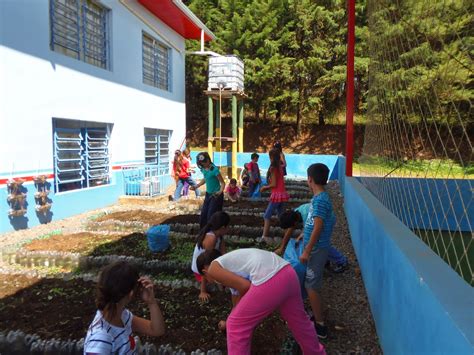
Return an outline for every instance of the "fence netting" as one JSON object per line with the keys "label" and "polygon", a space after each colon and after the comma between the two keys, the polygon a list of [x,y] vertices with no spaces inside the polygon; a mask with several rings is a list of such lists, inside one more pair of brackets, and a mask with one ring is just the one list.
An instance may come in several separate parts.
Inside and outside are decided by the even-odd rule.
{"label": "fence netting", "polygon": [[472,115],[474,35],[474,2],[470,0],[430,1],[408,0],[368,0],[370,64],[369,69],[368,115],[363,152],[358,159],[362,183],[393,213],[470,284],[474,286],[473,273],[474,263],[473,226],[474,206],[472,199],[474,171],[473,156],[473,119]]}

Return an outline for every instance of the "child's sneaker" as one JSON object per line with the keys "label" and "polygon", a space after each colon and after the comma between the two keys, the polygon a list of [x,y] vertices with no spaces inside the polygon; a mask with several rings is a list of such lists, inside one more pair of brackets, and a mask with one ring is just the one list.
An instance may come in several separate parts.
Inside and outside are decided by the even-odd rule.
{"label": "child's sneaker", "polygon": [[326,325],[318,323],[315,320],[313,315],[310,319],[314,322],[318,338],[322,339],[326,339],[328,334],[328,328]]}
{"label": "child's sneaker", "polygon": [[347,268],[348,267],[348,263],[344,263],[342,264],[335,264],[337,265],[333,266],[332,271],[335,273],[340,273],[344,272]]}

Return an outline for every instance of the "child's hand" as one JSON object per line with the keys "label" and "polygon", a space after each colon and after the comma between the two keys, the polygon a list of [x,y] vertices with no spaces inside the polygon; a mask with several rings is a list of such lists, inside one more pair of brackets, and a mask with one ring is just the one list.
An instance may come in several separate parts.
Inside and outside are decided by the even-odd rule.
{"label": "child's hand", "polygon": [[141,299],[146,303],[149,304],[156,302],[154,292],[154,286],[152,281],[147,277],[140,277],[138,281],[140,283],[141,287],[139,292],[140,292]]}
{"label": "child's hand", "polygon": [[198,188],[195,186],[189,186],[189,189],[193,191],[194,191]]}
{"label": "child's hand", "polygon": [[225,331],[226,329],[226,321],[224,320],[220,320],[222,321],[219,321],[218,325],[218,329],[222,331]]}
{"label": "child's hand", "polygon": [[266,186],[264,186],[260,188],[260,192],[264,192],[266,190]]}
{"label": "child's hand", "polygon": [[203,303],[207,303],[208,302],[210,298],[210,294],[206,292],[200,292],[199,296],[199,300]]}
{"label": "child's hand", "polygon": [[302,240],[303,236],[302,232],[295,240],[296,244],[297,243]]}
{"label": "child's hand", "polygon": [[301,263],[306,264],[309,258],[310,254],[310,253],[305,250],[302,254],[299,259]]}
{"label": "child's hand", "polygon": [[276,254],[281,256],[283,253],[283,248],[280,247],[278,248],[274,251],[275,253]]}

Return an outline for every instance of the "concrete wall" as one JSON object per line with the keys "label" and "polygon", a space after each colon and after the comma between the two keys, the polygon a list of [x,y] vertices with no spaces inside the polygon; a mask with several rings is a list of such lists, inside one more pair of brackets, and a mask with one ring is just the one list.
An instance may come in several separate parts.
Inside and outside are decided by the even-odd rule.
{"label": "concrete wall", "polygon": [[357,179],[345,177],[344,205],[353,244],[361,270],[381,345],[386,354],[474,354],[474,289],[470,286],[394,215],[379,202]]}

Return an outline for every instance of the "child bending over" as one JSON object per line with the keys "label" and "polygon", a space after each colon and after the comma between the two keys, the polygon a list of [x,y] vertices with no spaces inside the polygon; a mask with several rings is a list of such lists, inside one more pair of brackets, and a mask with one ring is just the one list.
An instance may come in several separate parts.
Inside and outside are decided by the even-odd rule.
{"label": "child bending over", "polygon": [[192,264],[191,268],[198,282],[201,282],[199,298],[202,302],[207,302],[210,297],[206,287],[207,285],[206,278],[201,276],[196,265],[196,261],[199,256],[207,250],[219,250],[220,254],[225,254],[225,249],[224,236],[227,232],[230,219],[229,215],[225,212],[220,211],[213,214],[209,221],[201,230],[198,235],[196,245],[193,253]]}
{"label": "child bending over", "polygon": [[229,183],[225,190],[225,194],[228,199],[232,202],[236,202],[240,199],[241,190],[237,185],[237,180],[233,178],[231,179],[230,179]]}
{"label": "child bending over", "polygon": [[[136,268],[124,261],[120,261],[111,264],[102,269],[97,285],[96,294],[96,303],[98,310],[87,332],[84,344],[84,354],[121,354],[135,353],[135,341],[131,333],[136,332],[148,336],[162,336],[165,331],[164,319],[154,294],[152,281],[146,277],[140,277]],[[125,307],[136,295],[149,306],[150,320],[135,316]]]}

